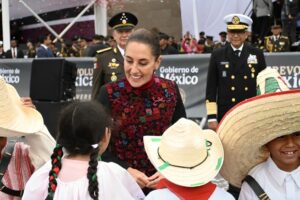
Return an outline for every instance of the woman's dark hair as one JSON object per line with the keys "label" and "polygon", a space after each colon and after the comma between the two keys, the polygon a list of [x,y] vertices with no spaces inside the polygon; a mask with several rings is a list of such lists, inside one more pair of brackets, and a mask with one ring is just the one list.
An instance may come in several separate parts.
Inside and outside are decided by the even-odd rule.
{"label": "woman's dark hair", "polygon": [[62,112],[60,117],[58,129],[57,144],[51,157],[52,163],[52,168],[49,175],[48,195],[46,199],[53,199],[57,184],[56,178],[57,178],[62,165],[61,161],[63,154],[62,148],[64,147],[70,155],[90,155],[89,166],[87,176],[89,183],[88,191],[92,199],[98,199],[99,194],[97,172],[99,146],[95,147],[91,146],[94,144],[98,144],[104,136],[106,127],[110,129],[111,123],[111,119],[102,105],[96,102],[91,101],[89,102],[75,102],[65,108]]}
{"label": "woman's dark hair", "polygon": [[127,46],[130,42],[135,42],[142,43],[147,45],[151,48],[152,54],[156,59],[160,56],[161,52],[160,50],[159,39],[159,35],[148,30],[143,28],[142,28],[133,32],[130,36],[127,42]]}

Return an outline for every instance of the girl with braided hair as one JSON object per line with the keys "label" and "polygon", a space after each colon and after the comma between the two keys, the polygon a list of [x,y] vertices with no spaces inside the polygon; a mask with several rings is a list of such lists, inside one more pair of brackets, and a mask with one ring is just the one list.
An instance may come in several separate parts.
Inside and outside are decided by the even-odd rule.
{"label": "girl with braided hair", "polygon": [[58,129],[57,144],[54,150],[50,161],[33,174],[26,186],[23,198],[25,200],[39,200],[43,199],[50,200],[61,200],[70,199],[74,200],[99,199],[143,199],[144,195],[141,189],[125,169],[114,163],[108,163],[100,161],[100,156],[106,149],[110,139],[112,121],[105,111],[102,105],[96,102],[75,102],[65,108],[61,115]]}

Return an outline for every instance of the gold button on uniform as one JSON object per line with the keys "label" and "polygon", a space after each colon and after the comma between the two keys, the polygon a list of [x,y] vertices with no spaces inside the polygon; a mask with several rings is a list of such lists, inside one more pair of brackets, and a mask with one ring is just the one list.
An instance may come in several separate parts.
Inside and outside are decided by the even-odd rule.
{"label": "gold button on uniform", "polygon": [[233,87],[232,85],[231,90],[234,91],[235,89],[234,85]]}
{"label": "gold button on uniform", "polygon": [[248,91],[248,87],[243,88],[246,90],[244,91]]}
{"label": "gold button on uniform", "polygon": [[231,75],[231,79],[235,79],[235,76],[233,75]]}
{"label": "gold button on uniform", "polygon": [[248,78],[245,74],[244,79],[246,80]]}
{"label": "gold button on uniform", "polygon": [[232,102],[235,102],[237,100],[234,98],[232,98]]}

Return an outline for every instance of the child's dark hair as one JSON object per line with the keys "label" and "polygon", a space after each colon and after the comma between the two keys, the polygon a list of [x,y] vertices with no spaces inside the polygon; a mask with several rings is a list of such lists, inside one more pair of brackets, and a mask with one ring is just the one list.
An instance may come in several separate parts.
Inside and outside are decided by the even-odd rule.
{"label": "child's dark hair", "polygon": [[148,30],[143,28],[142,28],[133,32],[130,36],[127,42],[127,46],[130,42],[137,42],[145,44],[150,46],[152,53],[152,54],[156,59],[160,56],[161,52],[159,42],[159,35]]}
{"label": "child's dark hair", "polygon": [[53,199],[57,184],[56,178],[57,178],[62,165],[61,161],[63,154],[62,148],[64,147],[70,155],[90,155],[89,166],[87,176],[89,183],[88,191],[92,199],[98,199],[99,192],[98,185],[97,171],[99,147],[98,144],[104,136],[106,128],[110,128],[111,124],[111,119],[102,105],[96,102],[91,101],[89,102],[75,102],[65,108],[61,114],[59,122],[57,141],[57,144],[51,157],[52,163],[52,168],[49,174],[49,183],[47,200]]}

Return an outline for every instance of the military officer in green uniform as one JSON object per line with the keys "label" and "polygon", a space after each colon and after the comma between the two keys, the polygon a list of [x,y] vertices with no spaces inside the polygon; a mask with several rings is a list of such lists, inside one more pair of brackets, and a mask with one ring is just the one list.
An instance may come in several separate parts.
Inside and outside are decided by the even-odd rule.
{"label": "military officer in green uniform", "polygon": [[206,103],[208,123],[208,127],[214,130],[216,130],[218,124],[227,111],[239,102],[256,95],[256,77],[258,73],[266,67],[265,59],[262,50],[251,46],[245,42],[248,36],[247,28],[252,25],[252,20],[247,16],[239,14],[231,14],[224,17],[224,19],[227,24],[227,33],[230,44],[215,50],[211,55],[207,77],[206,96]]}
{"label": "military officer in green uniform", "polygon": [[264,45],[265,51],[270,52],[285,52],[290,50],[290,45],[289,38],[285,36],[281,35],[282,30],[281,25],[277,24],[272,26],[271,31],[273,35],[265,37],[265,43]]}
{"label": "military officer in green uniform", "polygon": [[97,51],[97,62],[93,72],[92,99],[95,99],[99,92],[101,86],[109,82],[116,81],[123,77],[124,75],[123,62],[124,64],[124,51],[126,43],[130,35],[133,31],[133,28],[138,24],[138,20],[134,14],[127,12],[122,12],[115,15],[110,19],[108,24],[113,30],[112,34],[118,46],[114,48],[110,47]]}

